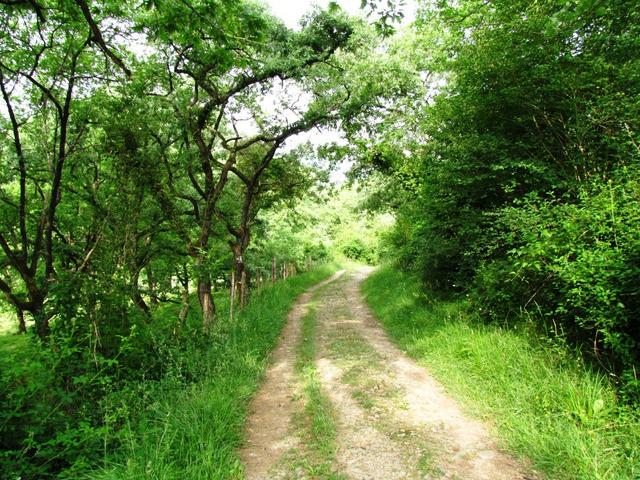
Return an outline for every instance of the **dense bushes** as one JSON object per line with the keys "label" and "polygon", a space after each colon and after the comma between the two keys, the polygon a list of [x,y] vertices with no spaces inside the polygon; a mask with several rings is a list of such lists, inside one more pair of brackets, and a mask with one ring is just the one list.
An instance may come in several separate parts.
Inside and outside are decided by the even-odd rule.
{"label": "dense bushes", "polygon": [[447,294],[470,294],[485,319],[511,325],[526,322],[553,336],[578,347],[617,380],[624,396],[637,399],[640,392],[635,366],[640,358],[639,292],[639,220],[640,94],[640,6],[635,2],[620,0],[603,4],[587,0],[529,2],[467,0],[425,8],[420,15],[417,42],[439,40],[428,56],[425,69],[438,81],[422,107],[420,125],[421,142],[398,144],[394,137],[382,135],[383,140],[412,153],[391,166],[391,175],[410,195],[395,195],[404,199],[397,207],[398,219],[391,241],[400,264],[418,273],[429,287]]}
{"label": "dense bushes", "polygon": [[198,379],[201,353],[206,343],[192,326],[174,336],[175,319],[162,309],[156,315],[153,331],[137,310],[127,305],[127,299],[102,293],[99,300],[101,309],[88,313],[81,310],[58,309],[59,316],[45,345],[31,336],[23,338],[9,353],[0,378],[0,472],[0,478],[44,478],[56,474],[63,478],[77,478],[78,473],[102,460],[106,452],[119,443],[119,431],[125,421],[139,413],[155,390],[154,385],[171,377],[180,380],[180,385]]}
{"label": "dense bushes", "polygon": [[543,322],[547,330],[578,344],[605,368],[619,373],[629,395],[640,392],[634,368],[640,359],[640,327],[636,321],[640,316],[640,229],[640,179],[635,172],[626,171],[613,182],[595,185],[593,189],[583,191],[576,202],[528,200],[521,205],[505,208],[496,219],[501,234],[496,238],[510,247],[504,260],[487,262],[479,271],[474,284],[478,300],[489,307],[490,316],[499,321],[523,317]]}

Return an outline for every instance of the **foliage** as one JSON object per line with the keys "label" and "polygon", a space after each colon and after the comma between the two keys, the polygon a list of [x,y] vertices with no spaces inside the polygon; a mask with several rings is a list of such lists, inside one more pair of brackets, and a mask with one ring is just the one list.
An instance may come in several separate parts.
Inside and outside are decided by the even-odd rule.
{"label": "foliage", "polygon": [[[106,459],[102,471],[92,473],[92,478],[109,479],[138,478],[143,475],[165,478],[240,478],[241,468],[235,449],[240,445],[244,418],[248,402],[258,385],[267,363],[267,355],[274,346],[292,303],[300,293],[334,271],[333,267],[325,265],[316,270],[264,288],[255,294],[251,302],[234,321],[222,316],[216,334],[202,348],[200,361],[188,367],[187,371],[196,368],[197,376],[188,382],[174,372],[155,385],[131,385],[131,391],[126,395],[111,399],[115,403],[110,407],[116,412],[126,412],[126,419],[130,419],[123,428],[121,449]],[[143,395],[146,401],[140,416],[129,410],[130,402]]]}
{"label": "foliage", "polygon": [[[257,385],[267,354],[273,345],[291,304],[299,293],[333,271],[331,266],[323,266],[313,271],[260,290],[237,319],[231,321],[223,309],[218,329],[208,337],[199,336],[197,300],[193,299],[192,314],[176,334],[177,306],[168,305],[155,312],[153,327],[143,321],[131,326],[128,335],[121,337],[118,351],[112,359],[104,356],[92,330],[82,334],[57,328],[49,340],[57,346],[49,350],[28,344],[3,358],[1,423],[2,429],[2,478],[40,478],[56,474],[58,478],[78,478],[99,465],[112,465],[101,474],[108,478],[124,478],[148,471],[151,459],[157,473],[171,468],[176,474],[187,471],[209,478],[230,478],[239,468],[231,446],[238,443],[246,402]],[[193,445],[203,438],[209,439],[200,464],[193,463]],[[190,433],[194,443],[181,450],[175,447]],[[218,298],[219,303],[225,307],[224,298]],[[78,318],[74,329],[83,324]],[[217,462],[209,462],[209,453]],[[182,454],[182,464],[175,459]],[[202,408],[209,413],[201,416]]]}
{"label": "foliage", "polygon": [[[378,116],[373,128],[351,133],[358,146],[359,172],[377,171],[388,178],[387,204],[397,213],[396,228],[387,238],[400,266],[418,273],[428,287],[449,295],[475,292],[474,299],[486,319],[515,326],[519,321],[537,323],[541,330],[579,347],[619,379],[620,390],[630,400],[637,399],[637,375],[633,369],[638,360],[640,339],[636,326],[637,220],[638,101],[640,10],[635,2],[520,2],[467,0],[459,2],[423,2],[414,32],[392,43],[391,49],[421,53],[418,60],[397,62],[404,76],[424,79],[423,86],[406,80],[411,106],[404,95],[389,95],[385,116]],[[401,127],[404,137],[389,128],[393,124]]]}
{"label": "foliage", "polygon": [[550,332],[574,343],[583,344],[583,349],[612,374],[619,373],[623,393],[637,401],[638,387],[634,366],[638,363],[640,333],[634,320],[639,314],[637,300],[638,256],[640,241],[637,228],[639,218],[638,177],[630,171],[625,171],[623,177],[595,187],[591,192],[583,192],[577,202],[528,200],[523,206],[509,207],[497,215],[496,242],[504,242],[513,247],[502,262],[490,262],[479,270],[475,285],[475,293],[481,303],[488,306],[490,314],[498,321],[525,314],[534,321],[539,320]]}
{"label": "foliage", "polygon": [[[119,434],[149,405],[148,398],[174,382],[176,387],[194,383],[206,373],[204,357],[216,326],[216,303],[245,253],[258,213],[291,202],[316,181],[303,153],[282,153],[283,142],[299,133],[346,119],[367,104],[366,92],[351,100],[342,72],[350,70],[345,57],[363,56],[374,44],[355,32],[367,26],[348,18],[340,8],[312,9],[305,17],[300,31],[289,30],[260,3],[249,1],[142,2],[134,8],[108,0],[0,3],[0,94],[0,198],[0,286],[2,315],[18,316],[34,327],[27,340],[3,341],[2,346],[15,345],[16,364],[2,372],[1,419],[2,475],[36,478],[44,476],[76,477],[76,473],[105,458],[123,439]],[[320,245],[311,246],[319,263],[327,258]],[[279,245],[286,253],[298,247],[289,239]],[[195,287],[201,309],[190,300]],[[313,266],[300,260],[299,272]],[[263,106],[271,98],[273,110]],[[249,271],[260,266],[249,262]]]}
{"label": "foliage", "polygon": [[382,239],[393,223],[393,217],[385,213],[367,211],[363,201],[370,187],[366,184],[362,187],[348,186],[326,191],[311,191],[302,197],[293,210],[281,207],[264,213],[260,220],[260,239],[255,242],[250,252],[253,264],[260,265],[267,272],[270,268],[272,257],[292,262],[302,268],[307,260],[320,261],[327,259],[339,260],[345,258],[371,264],[375,264],[383,253]]}
{"label": "foliage", "polygon": [[[25,477],[74,476],[128,442],[163,439],[163,430],[180,426],[142,415],[148,407],[158,414],[170,411],[168,403],[153,403],[152,397],[187,386],[221,396],[219,407],[234,426],[211,435],[211,441],[234,441],[240,416],[222,387],[242,398],[257,370],[243,364],[233,348],[253,344],[262,359],[268,345],[251,336],[254,329],[276,328],[278,322],[244,328],[225,321],[227,287],[240,291],[240,308],[250,292],[272,275],[273,261],[285,277],[335,258],[375,263],[385,257],[418,274],[428,287],[446,295],[466,294],[483,319],[516,328],[533,326],[565,346],[576,346],[615,381],[620,396],[633,404],[640,392],[635,366],[640,358],[640,331],[637,326],[639,265],[638,208],[640,141],[640,6],[631,0],[423,1],[414,28],[392,36],[392,23],[402,17],[403,0],[361,3],[377,20],[375,27],[348,16],[332,1],[326,9],[312,8],[295,31],[288,28],[259,2],[230,0],[148,1],[133,5],[107,0],[0,1],[0,316],[20,319],[32,331],[23,337],[1,336],[0,347],[7,355],[0,382],[1,471]],[[284,148],[295,135],[328,127],[341,129],[349,143],[322,147]],[[324,167],[346,157],[351,162],[350,187],[330,187]],[[208,407],[202,396],[186,397],[167,395],[192,413]],[[157,452],[147,451],[129,473],[144,475]],[[232,472],[234,459],[211,444],[205,449]],[[199,384],[197,380],[216,378],[212,368],[241,379]],[[164,454],[179,440],[172,438]]]}

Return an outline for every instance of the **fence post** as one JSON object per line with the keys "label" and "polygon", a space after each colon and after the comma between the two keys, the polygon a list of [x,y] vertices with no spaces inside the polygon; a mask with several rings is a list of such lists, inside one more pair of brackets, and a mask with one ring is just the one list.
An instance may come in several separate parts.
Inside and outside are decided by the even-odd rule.
{"label": "fence post", "polygon": [[245,305],[246,307],[246,298],[247,296],[248,286],[246,285],[247,279],[246,271],[244,269],[241,274],[239,298],[240,301],[239,304],[243,309]]}
{"label": "fence post", "polygon": [[232,270],[231,276],[230,295],[230,302],[229,306],[230,310],[229,316],[230,320],[233,320],[234,309],[235,291],[235,270]]}
{"label": "fence post", "polygon": [[272,259],[272,270],[271,275],[272,283],[275,283],[276,279],[276,260],[275,255]]}

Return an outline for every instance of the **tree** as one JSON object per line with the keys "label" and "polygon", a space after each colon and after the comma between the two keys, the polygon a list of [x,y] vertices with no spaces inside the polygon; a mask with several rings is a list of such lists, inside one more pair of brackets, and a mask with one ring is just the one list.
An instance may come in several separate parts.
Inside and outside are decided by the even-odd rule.
{"label": "tree", "polygon": [[[49,314],[44,307],[50,285],[56,275],[55,235],[59,235],[56,223],[56,216],[64,194],[62,186],[67,162],[74,155],[87,131],[88,120],[84,100],[101,76],[91,46],[97,33],[77,18],[77,6],[63,2],[52,4],[45,9],[36,2],[27,2],[33,9],[21,9],[19,4],[4,6],[0,12],[3,54],[0,64],[0,89],[6,113],[2,125],[10,132],[11,141],[3,143],[4,157],[1,197],[7,219],[0,228],[0,244],[3,254],[2,263],[10,268],[11,275],[0,279],[0,288],[6,299],[19,309],[33,314],[39,336],[45,338],[49,331]],[[75,268],[85,268],[93,248],[91,244]]]}
{"label": "tree", "polygon": [[[142,19],[149,25],[148,34],[162,51],[170,67],[167,73],[172,105],[180,122],[176,134],[180,140],[181,159],[172,167],[171,176],[180,175],[190,181],[189,193],[179,195],[191,204],[190,219],[185,218],[185,224],[197,225],[197,229],[183,228],[180,233],[195,264],[199,297],[203,313],[203,328],[209,329],[215,318],[215,308],[211,293],[211,276],[206,264],[207,251],[214,227],[216,207],[239,155],[247,149],[259,144],[268,152],[264,168],[268,166],[270,159],[287,138],[326,122],[334,121],[348,93],[343,89],[327,90],[313,89],[334,72],[326,64],[340,47],[346,46],[352,31],[352,26],[339,11],[327,12],[317,11],[306,20],[306,26],[300,34],[286,30],[282,24],[267,16],[261,8],[249,3],[222,2],[219,9],[211,10],[207,4],[193,3],[181,5],[179,14],[191,21],[176,25],[174,19],[178,13],[166,5],[153,9]],[[286,82],[290,88],[309,89],[313,96],[303,111],[296,111],[297,118],[291,122],[267,121],[258,114],[256,97],[270,90],[276,82]],[[258,133],[244,136],[238,129],[235,118],[243,109],[253,111]],[[174,205],[169,195],[162,194],[164,213],[175,216],[180,209]],[[204,25],[219,25],[220,29],[212,36]]]}

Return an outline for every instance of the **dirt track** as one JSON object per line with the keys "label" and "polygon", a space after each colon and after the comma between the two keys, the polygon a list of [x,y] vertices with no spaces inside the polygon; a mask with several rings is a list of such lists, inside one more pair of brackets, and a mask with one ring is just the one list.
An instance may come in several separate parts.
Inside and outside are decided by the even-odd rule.
{"label": "dirt track", "polygon": [[[497,449],[485,426],[468,417],[429,374],[390,342],[362,299],[358,286],[371,269],[363,268],[330,278],[303,295],[292,311],[264,383],[251,405],[246,435],[246,444],[240,453],[249,480],[317,478],[384,480],[406,479],[515,480],[532,479],[523,465]],[[301,322],[313,297],[317,321],[317,352],[315,365],[324,395],[329,399],[335,419],[337,444],[330,475],[325,477],[310,474],[299,467],[294,469],[292,460],[304,455],[305,445],[292,420],[303,409],[301,388],[294,372],[297,345],[300,341]]]}

